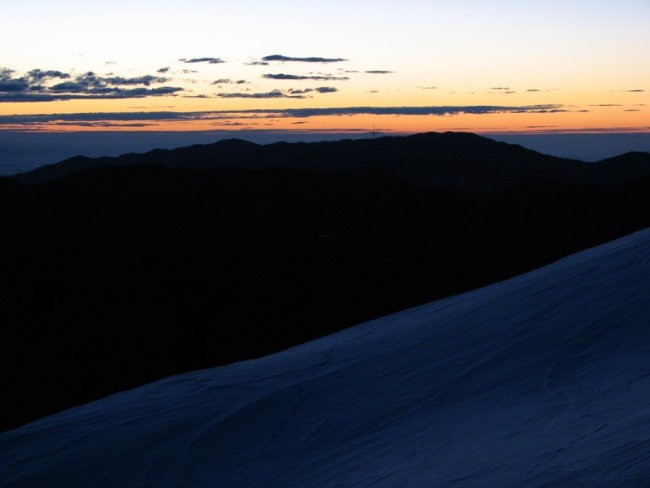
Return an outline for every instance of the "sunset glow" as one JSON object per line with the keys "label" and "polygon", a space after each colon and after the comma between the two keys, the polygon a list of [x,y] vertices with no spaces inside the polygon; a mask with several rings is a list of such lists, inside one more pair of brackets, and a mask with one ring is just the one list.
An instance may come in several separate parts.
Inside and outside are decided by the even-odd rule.
{"label": "sunset glow", "polygon": [[[41,131],[193,131],[198,130],[371,131],[402,133],[447,130],[485,132],[650,132],[650,28],[650,4],[644,0],[602,1],[462,2],[386,1],[332,2],[317,7],[300,2],[225,1],[155,2],[114,2],[109,9],[99,3],[71,1],[62,6],[38,0],[31,0],[3,7],[0,30],[3,52],[0,76],[0,130]],[[319,109],[332,109],[333,113],[319,113]]]}

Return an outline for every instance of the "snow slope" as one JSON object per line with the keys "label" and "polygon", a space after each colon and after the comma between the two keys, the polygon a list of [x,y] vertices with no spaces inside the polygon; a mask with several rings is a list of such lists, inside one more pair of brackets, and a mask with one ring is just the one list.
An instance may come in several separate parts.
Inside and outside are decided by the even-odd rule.
{"label": "snow slope", "polygon": [[576,254],[537,271],[485,288],[382,318],[265,358],[173,377],[49,417],[0,435],[0,485],[4,487],[479,487],[650,487],[650,234],[649,230]]}

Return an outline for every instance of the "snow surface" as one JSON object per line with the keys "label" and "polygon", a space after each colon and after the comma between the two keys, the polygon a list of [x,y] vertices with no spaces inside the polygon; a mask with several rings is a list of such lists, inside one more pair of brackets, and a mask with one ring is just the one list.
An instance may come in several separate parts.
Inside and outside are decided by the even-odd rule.
{"label": "snow surface", "polygon": [[0,485],[4,487],[380,487],[650,487],[650,234],[649,230],[576,254],[537,271],[488,287],[382,318],[265,358],[176,376],[46,418],[0,435]]}

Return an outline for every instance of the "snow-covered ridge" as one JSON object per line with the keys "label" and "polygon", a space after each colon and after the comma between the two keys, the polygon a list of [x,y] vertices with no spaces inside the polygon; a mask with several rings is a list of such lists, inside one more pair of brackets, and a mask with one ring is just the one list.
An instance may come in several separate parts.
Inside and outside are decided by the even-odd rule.
{"label": "snow-covered ridge", "polygon": [[650,486],[650,228],[630,236],[574,255],[546,267],[492,286],[395,314],[258,360],[176,376],[49,417],[0,435],[0,486],[131,487],[440,487]]}

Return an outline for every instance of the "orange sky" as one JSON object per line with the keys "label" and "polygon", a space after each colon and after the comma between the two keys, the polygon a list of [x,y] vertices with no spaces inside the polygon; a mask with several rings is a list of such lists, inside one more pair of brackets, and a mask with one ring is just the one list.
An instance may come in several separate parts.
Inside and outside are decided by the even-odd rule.
{"label": "orange sky", "polygon": [[[170,0],[114,1],[108,10],[102,2],[71,0],[60,5],[44,0],[26,0],[3,6],[0,27],[4,67],[0,65],[0,130],[82,131],[97,130],[175,130],[250,129],[371,131],[407,133],[434,130],[464,130],[476,132],[597,131],[650,132],[650,3],[646,0],[595,1],[591,0],[512,0],[445,2],[363,0],[353,3],[334,0],[321,5],[293,0],[243,2],[192,0],[180,4]],[[330,108],[371,107],[379,108],[432,107],[431,114],[413,115],[407,110],[389,116],[356,109],[353,114],[296,116],[287,110]],[[255,119],[245,111],[278,109],[280,117],[258,112]],[[454,107],[446,115],[440,107]],[[163,118],[160,111],[177,114]],[[55,114],[68,114],[64,121]]]}

